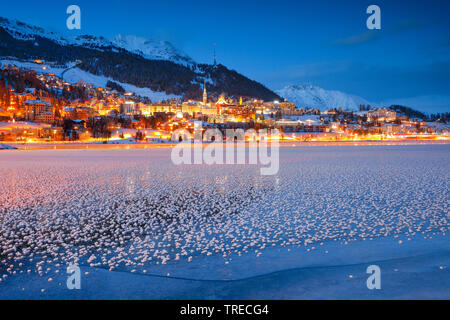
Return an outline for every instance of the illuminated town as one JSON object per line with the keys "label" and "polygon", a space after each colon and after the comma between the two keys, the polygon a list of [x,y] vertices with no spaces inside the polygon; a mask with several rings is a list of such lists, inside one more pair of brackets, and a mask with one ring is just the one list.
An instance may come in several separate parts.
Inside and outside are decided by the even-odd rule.
{"label": "illuminated town", "polygon": [[[281,319],[279,312],[298,300],[450,300],[450,83],[450,5],[436,0],[382,1],[377,6],[359,1],[225,1],[79,1],[69,5],[63,1],[20,1],[2,6],[0,24],[0,300],[151,300],[147,313],[161,312],[167,319],[245,319],[245,315]],[[290,309],[290,314],[303,313],[303,304]]]}
{"label": "illuminated town", "polygon": [[[203,85],[202,101],[176,99],[154,102],[125,91],[112,81],[109,87],[95,87],[91,84],[81,81],[70,83],[52,73],[46,73],[43,65],[41,74],[12,65],[3,65],[1,71],[3,78],[0,82],[1,93],[0,124],[0,141],[19,143],[74,142],[123,143],[159,143],[170,142],[174,130],[183,128],[193,132],[194,121],[202,121],[203,128],[234,129],[278,129],[281,133],[279,137],[280,141],[331,141],[390,140],[394,141],[409,140],[450,140],[450,129],[446,122],[447,118],[426,121],[399,113],[389,108],[373,108],[361,104],[359,112],[342,110],[339,106],[322,112],[307,106],[298,106],[288,101],[272,101],[268,102],[250,97],[232,97],[220,96],[216,99],[209,98],[206,81]],[[29,87],[23,87],[21,91],[6,85],[5,79],[22,78]],[[43,60],[33,60],[34,64],[43,64]]]}

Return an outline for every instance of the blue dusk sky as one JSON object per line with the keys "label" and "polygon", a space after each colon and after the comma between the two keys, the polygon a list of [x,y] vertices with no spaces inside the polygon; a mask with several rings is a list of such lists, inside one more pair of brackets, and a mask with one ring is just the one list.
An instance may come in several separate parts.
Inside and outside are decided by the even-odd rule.
{"label": "blue dusk sky", "polygon": [[[201,1],[194,0],[174,1],[77,0],[39,1],[19,0],[3,5],[1,16],[18,20],[64,34],[91,34],[111,38],[118,34],[131,34],[149,38],[168,41],[200,63],[213,63],[213,43],[216,43],[218,62],[264,84],[275,91],[289,84],[311,84],[332,90],[338,90],[361,96],[372,102],[407,102],[425,111],[450,111],[450,1],[446,0],[373,0],[367,1],[335,0],[255,1],[251,0]],[[82,18],[82,31],[71,31],[66,29],[66,7],[71,4],[80,5]],[[366,8],[373,3],[381,8],[381,30],[368,30],[366,26],[367,15]]]}

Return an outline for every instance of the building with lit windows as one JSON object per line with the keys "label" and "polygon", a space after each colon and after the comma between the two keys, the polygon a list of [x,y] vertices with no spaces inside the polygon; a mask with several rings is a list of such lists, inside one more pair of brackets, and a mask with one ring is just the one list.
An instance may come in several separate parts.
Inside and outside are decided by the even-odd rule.
{"label": "building with lit windows", "polygon": [[26,100],[24,104],[24,116],[26,120],[44,123],[52,123],[54,120],[54,109],[50,102],[41,100]]}

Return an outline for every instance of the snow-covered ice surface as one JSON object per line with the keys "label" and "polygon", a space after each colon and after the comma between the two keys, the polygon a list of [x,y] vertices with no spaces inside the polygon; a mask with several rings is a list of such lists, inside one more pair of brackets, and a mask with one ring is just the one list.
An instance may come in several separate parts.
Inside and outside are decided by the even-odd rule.
{"label": "snow-covered ice surface", "polygon": [[[170,160],[170,149],[32,150],[5,150],[0,155],[0,299],[326,299],[450,299],[450,293],[449,190],[450,172],[450,145],[285,147],[280,149],[280,172],[274,176],[260,176],[259,166],[241,165],[192,165],[174,166]],[[82,271],[82,290],[67,290],[66,285],[66,266],[72,262],[79,263]],[[380,265],[382,290],[368,290],[366,268],[373,264]]]}

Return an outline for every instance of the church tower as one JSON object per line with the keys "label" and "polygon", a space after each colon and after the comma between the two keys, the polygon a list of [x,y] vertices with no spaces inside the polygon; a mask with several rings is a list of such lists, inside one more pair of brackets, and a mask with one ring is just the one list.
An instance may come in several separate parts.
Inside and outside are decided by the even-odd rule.
{"label": "church tower", "polygon": [[206,79],[204,82],[203,98],[203,104],[206,105],[208,100],[207,99],[206,83]]}

